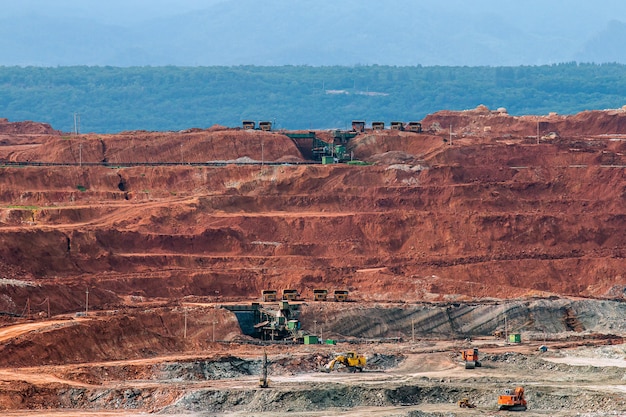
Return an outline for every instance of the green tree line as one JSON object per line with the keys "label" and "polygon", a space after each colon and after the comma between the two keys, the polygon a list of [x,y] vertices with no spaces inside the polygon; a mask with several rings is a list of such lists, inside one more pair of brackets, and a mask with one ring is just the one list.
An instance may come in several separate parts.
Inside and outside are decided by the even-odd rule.
{"label": "green tree line", "polygon": [[0,67],[0,116],[12,121],[29,120],[50,123],[56,130],[69,131],[74,130],[74,113],[80,114],[81,132],[110,133],[131,130],[165,131],[209,127],[216,124],[233,127],[240,126],[242,120],[272,120],[278,128],[295,129],[347,128],[352,120],[409,121],[422,119],[428,114],[441,110],[466,110],[483,104],[493,109],[504,107],[513,115],[558,113],[571,114],[586,110],[618,108],[626,104],[626,66],[619,64],[582,64],[573,62],[543,66],[497,67],[457,67],[335,66],[321,67],[299,66],[263,67],[253,66],[213,67],[93,67],[85,66],[63,67]]}

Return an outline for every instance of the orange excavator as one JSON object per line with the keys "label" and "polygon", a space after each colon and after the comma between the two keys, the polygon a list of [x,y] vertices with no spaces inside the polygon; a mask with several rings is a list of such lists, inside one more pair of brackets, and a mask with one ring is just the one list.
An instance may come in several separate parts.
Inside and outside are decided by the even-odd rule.
{"label": "orange excavator", "polygon": [[462,360],[465,362],[465,369],[473,369],[476,367],[481,367],[481,364],[479,360],[478,353],[478,349],[474,348],[475,349],[469,349],[461,351]]}
{"label": "orange excavator", "polygon": [[499,410],[518,411],[525,411],[527,408],[527,403],[524,397],[524,387],[518,386],[513,390],[509,389],[505,390],[504,394],[500,395],[498,399]]}

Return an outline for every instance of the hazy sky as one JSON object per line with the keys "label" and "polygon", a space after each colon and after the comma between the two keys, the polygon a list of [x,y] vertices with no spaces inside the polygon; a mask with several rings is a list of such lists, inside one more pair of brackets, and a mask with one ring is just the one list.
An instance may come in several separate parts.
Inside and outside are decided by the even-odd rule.
{"label": "hazy sky", "polygon": [[241,65],[284,65],[289,64],[322,65],[386,64],[393,65],[532,65],[576,60],[580,62],[626,62],[626,0],[388,0],[384,2],[377,0],[5,0],[0,9],[0,65]]}
{"label": "hazy sky", "polygon": [[[67,16],[96,18],[106,20],[110,23],[146,20],[151,18],[176,15],[204,9],[219,3],[230,3],[234,5],[242,0],[19,0],[3,1],[0,11],[0,18],[17,14],[35,12],[51,16]],[[423,6],[429,8],[435,6],[443,12],[488,12],[528,20],[534,17],[542,22],[547,16],[557,23],[565,19],[587,20],[591,25],[598,19],[626,19],[626,1],[622,0],[489,0],[407,0],[399,3],[408,8]],[[341,4],[343,0],[255,0],[255,6],[248,11],[252,15],[270,3],[283,2],[285,12],[299,4],[332,3]],[[383,8],[389,5],[396,7],[396,2],[384,2],[376,1],[370,4],[377,8]],[[368,1],[362,0],[363,7],[367,7]],[[398,15],[402,15],[402,9],[397,9]]]}
{"label": "hazy sky", "polygon": [[97,19],[113,24],[134,22],[147,20],[155,18],[187,13],[192,11],[204,9],[225,0],[17,0],[5,1],[0,8],[0,18],[20,14],[28,14],[37,13],[49,16]]}

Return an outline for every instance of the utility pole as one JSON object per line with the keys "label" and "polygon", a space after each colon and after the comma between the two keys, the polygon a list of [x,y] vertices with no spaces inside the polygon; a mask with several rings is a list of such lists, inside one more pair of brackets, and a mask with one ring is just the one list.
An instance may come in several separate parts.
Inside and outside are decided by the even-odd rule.
{"label": "utility pole", "polygon": [[75,112],[74,115],[74,134],[77,135],[79,134],[80,126],[80,117],[79,113]]}
{"label": "utility pole", "polygon": [[187,316],[188,312],[186,308],[184,310],[184,333],[183,338],[186,339],[187,335]]}
{"label": "utility pole", "polygon": [[267,377],[268,375],[268,370],[267,355],[265,349],[264,349],[263,353],[262,368],[261,377],[259,381],[259,386],[262,388],[266,388],[269,386]]}
{"label": "utility pole", "polygon": [[82,142],[79,142],[79,167],[83,168],[82,167]]}
{"label": "utility pole", "polygon": [[505,343],[508,344],[508,333],[507,320],[507,316],[505,312],[504,322],[505,332]]}
{"label": "utility pole", "polygon": [[314,320],[314,334],[317,335],[317,320]]}
{"label": "utility pole", "polygon": [[87,317],[89,310],[89,291],[87,286],[86,293],[86,299],[85,310],[85,314]]}
{"label": "utility pole", "polygon": [[536,135],[537,144],[539,144],[539,139],[540,141],[539,134],[539,120],[537,120],[537,137]]}
{"label": "utility pole", "polygon": [[452,139],[452,125],[450,125],[449,132],[449,138],[450,146],[454,145],[453,144]]}
{"label": "utility pole", "polygon": [[212,341],[215,342],[215,325],[217,322],[214,316],[214,319],[212,323],[213,325],[212,337]]}

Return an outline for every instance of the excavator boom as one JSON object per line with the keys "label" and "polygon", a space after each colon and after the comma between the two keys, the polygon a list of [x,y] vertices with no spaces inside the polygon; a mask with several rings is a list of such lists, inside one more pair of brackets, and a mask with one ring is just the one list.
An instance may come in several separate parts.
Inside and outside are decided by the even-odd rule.
{"label": "excavator boom", "polygon": [[350,352],[345,354],[337,356],[325,366],[324,371],[329,372],[333,370],[337,364],[341,364],[349,370],[353,372],[357,371],[362,371],[366,364],[366,360],[365,356],[359,355],[354,352]]}

